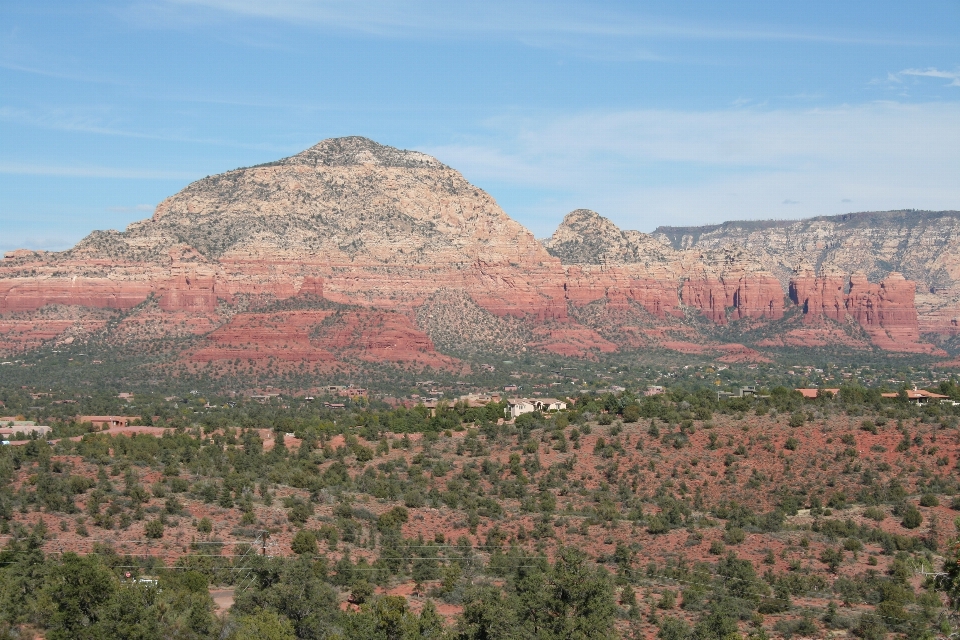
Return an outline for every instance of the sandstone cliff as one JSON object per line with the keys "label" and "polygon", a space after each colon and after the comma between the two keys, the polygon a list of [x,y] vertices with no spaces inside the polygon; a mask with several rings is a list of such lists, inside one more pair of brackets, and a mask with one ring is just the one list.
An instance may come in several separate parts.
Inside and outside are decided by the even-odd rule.
{"label": "sandstone cliff", "polygon": [[902,273],[907,280],[915,283],[918,322],[921,332],[956,334],[960,329],[960,211],[935,212],[907,210],[901,211],[855,213],[793,221],[737,221],[701,227],[660,227],[651,235],[676,249],[698,248],[704,251],[733,245],[753,253],[787,287],[799,264],[814,271],[848,275],[861,271],[871,282],[878,282],[893,272]]}
{"label": "sandstone cliff", "polygon": [[[548,251],[562,260],[564,264],[599,273],[593,276],[597,286],[606,286],[622,290],[657,315],[663,315],[665,308],[674,311],[682,305],[695,309],[717,324],[749,317],[779,319],[783,314],[783,291],[775,278],[763,269],[762,265],[742,250],[725,248],[703,252],[695,250],[677,250],[649,235],[634,231],[622,231],[609,220],[590,210],[576,210],[567,215],[553,236],[544,243]],[[637,284],[626,288],[616,280],[625,278]],[[568,274],[581,274],[578,270],[567,268]]]}
{"label": "sandstone cliff", "polygon": [[[152,218],[132,224],[124,231],[95,231],[68,252],[16,251],[0,262],[0,346],[7,352],[92,331],[107,324],[104,313],[127,314],[110,329],[120,342],[172,335],[201,337],[187,355],[195,362],[254,360],[332,363],[342,354],[421,366],[457,366],[456,361],[436,353],[435,342],[452,352],[543,350],[584,357],[623,348],[660,347],[687,352],[714,352],[728,358],[764,358],[741,345],[713,344],[684,321],[688,313],[700,314],[719,326],[738,321],[777,322],[784,316],[785,289],[805,309],[808,323],[822,317],[841,322],[853,317],[885,349],[916,343],[924,326],[914,310],[911,281],[891,276],[876,285],[857,275],[845,294],[846,281],[801,274],[790,283],[783,265],[811,258],[808,235],[827,234],[848,223],[823,221],[797,232],[779,223],[739,231],[742,242],[732,242],[734,232],[720,228],[683,234],[626,232],[595,212],[583,209],[569,213],[550,239],[542,243],[455,170],[422,153],[391,148],[361,137],[326,140],[289,158],[201,179],[159,204]],[[264,303],[301,298],[350,305],[350,311],[312,308],[264,314]],[[899,262],[918,265],[934,244],[917,239]],[[826,251],[839,273],[848,273],[836,238]],[[887,242],[861,230],[858,242]],[[952,274],[953,262],[940,256],[944,273]],[[56,308],[56,321],[42,319]]]}

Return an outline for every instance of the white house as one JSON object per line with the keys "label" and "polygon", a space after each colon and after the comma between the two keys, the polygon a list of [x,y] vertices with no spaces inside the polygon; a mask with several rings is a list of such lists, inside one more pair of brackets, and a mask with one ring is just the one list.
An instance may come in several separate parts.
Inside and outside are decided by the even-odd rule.
{"label": "white house", "polygon": [[520,415],[527,413],[531,413],[537,410],[533,400],[527,399],[516,398],[507,400],[508,405],[505,409],[505,413],[509,418],[514,419]]}
{"label": "white house", "polygon": [[556,411],[565,410],[567,407],[567,402],[552,398],[540,398],[533,401],[535,409],[544,413],[551,411]]}

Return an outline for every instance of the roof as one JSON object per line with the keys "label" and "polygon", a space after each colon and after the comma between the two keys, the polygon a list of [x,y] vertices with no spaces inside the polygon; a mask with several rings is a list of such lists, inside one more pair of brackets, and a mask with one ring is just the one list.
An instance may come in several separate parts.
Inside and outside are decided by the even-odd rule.
{"label": "roof", "polygon": [[[794,390],[799,392],[806,398],[814,399],[818,397],[820,389],[816,388],[799,388]],[[829,388],[827,389],[823,389],[823,391],[830,392],[835,395],[839,392],[839,388]]]}
{"label": "roof", "polygon": [[[906,391],[908,399],[913,400],[918,400],[922,398],[933,399],[948,399],[949,396],[939,394],[920,389],[912,389]],[[883,393],[881,397],[890,398],[895,398],[899,396],[899,393]]]}

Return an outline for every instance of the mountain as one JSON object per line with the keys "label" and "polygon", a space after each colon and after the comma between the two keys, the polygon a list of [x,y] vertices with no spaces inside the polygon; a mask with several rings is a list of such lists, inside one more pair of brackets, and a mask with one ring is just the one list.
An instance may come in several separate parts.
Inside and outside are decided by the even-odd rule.
{"label": "mountain", "polygon": [[776,275],[786,289],[797,271],[845,275],[859,273],[874,281],[878,281],[895,271],[916,284],[916,302],[922,332],[957,335],[960,312],[960,211],[901,211],[855,213],[795,221],[736,221],[701,227],[660,227],[651,235],[677,249],[709,250],[729,246],[740,247],[752,253]]}
{"label": "mountain", "polygon": [[[585,358],[622,350],[654,348],[711,355],[730,361],[766,359],[762,350],[840,342],[852,348],[937,354],[937,348],[921,339],[920,330],[950,335],[948,299],[956,290],[957,244],[932,235],[937,227],[957,218],[955,214],[878,214],[784,223],[737,223],[690,229],[659,228],[653,235],[621,229],[595,212],[581,208],[567,215],[552,237],[542,243],[457,171],[422,153],[395,149],[361,137],[329,139],[286,159],[203,178],[160,203],[152,217],[118,231],[95,231],[68,252],[11,251],[0,263],[0,352],[14,353],[46,344],[102,339],[127,352],[158,352],[196,367],[216,365],[241,373],[261,366],[297,367],[306,362],[316,371],[330,371],[358,362],[387,362],[399,367],[460,368],[456,355],[533,350]],[[920,299],[929,312],[918,319],[915,282],[921,283]],[[767,327],[765,337],[741,344],[758,327]]]}

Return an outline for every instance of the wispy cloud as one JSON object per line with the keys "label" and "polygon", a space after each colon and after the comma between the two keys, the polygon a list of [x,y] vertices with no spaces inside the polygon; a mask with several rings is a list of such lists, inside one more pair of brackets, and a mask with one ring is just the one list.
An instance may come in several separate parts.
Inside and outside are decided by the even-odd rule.
{"label": "wispy cloud", "polygon": [[0,254],[17,249],[24,248],[29,248],[35,250],[41,250],[56,251],[68,249],[73,246],[82,235],[76,234],[69,237],[61,236],[47,236],[25,235],[12,237],[6,234],[0,242]]}
{"label": "wispy cloud", "polygon": [[147,204],[139,204],[132,206],[117,206],[109,207],[108,210],[112,212],[124,213],[145,212],[151,212],[155,210],[155,205]]}
{"label": "wispy cloud", "polygon": [[703,24],[665,20],[607,8],[594,4],[532,0],[525,2],[448,2],[444,0],[422,0],[416,1],[382,0],[360,3],[344,0],[274,0],[267,2],[256,0],[164,0],[167,6],[213,11],[233,15],[287,21],[389,36],[455,35],[489,33],[524,35],[551,33],[604,37],[758,41],[800,41],[878,45],[930,45],[930,41],[918,42],[859,34],[803,31],[784,29],[768,24]]}
{"label": "wispy cloud", "polygon": [[147,169],[122,168],[95,166],[64,166],[0,161],[0,174],[25,175],[90,178],[166,180],[189,180],[201,177],[194,173],[178,171]]}
{"label": "wispy cloud", "polygon": [[162,141],[201,144],[215,146],[276,151],[276,147],[259,144],[251,144],[222,139],[191,136],[176,132],[147,132],[128,129],[109,123],[111,116],[102,110],[59,108],[37,109],[23,109],[4,107],[0,109],[0,120],[4,120],[41,128],[84,133],[107,136]]}
{"label": "wispy cloud", "polygon": [[[851,199],[866,210],[904,207],[960,209],[960,186],[954,177],[960,173],[960,103],[903,104],[884,102],[824,109],[735,109],[705,112],[653,110],[581,113],[575,116],[491,120],[488,135],[453,144],[422,149],[463,172],[467,178],[492,191],[504,193],[506,210],[534,228],[548,215],[552,226],[569,208],[590,207],[631,228],[650,229],[666,219],[693,223],[742,218],[779,217],[787,203],[793,217],[844,212]],[[526,197],[510,203],[510,193],[525,189],[539,189],[539,201]],[[542,205],[549,200],[552,213]]]}
{"label": "wispy cloud", "polygon": [[960,87],[960,71],[944,71],[932,67],[925,69],[906,69],[899,72],[896,76],[911,76],[937,78],[942,79],[946,79],[951,81],[947,86],[953,86]]}
{"label": "wispy cloud", "polygon": [[125,84],[117,80],[105,77],[87,73],[79,72],[74,73],[47,69],[0,60],[0,68],[27,74],[44,76],[57,79],[100,84],[120,85]]}

